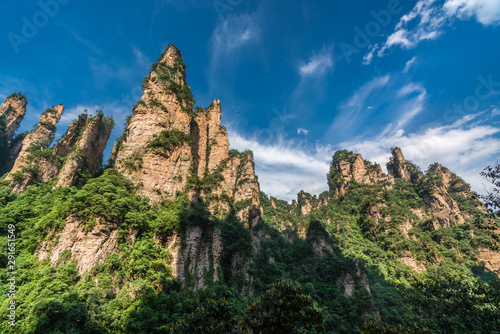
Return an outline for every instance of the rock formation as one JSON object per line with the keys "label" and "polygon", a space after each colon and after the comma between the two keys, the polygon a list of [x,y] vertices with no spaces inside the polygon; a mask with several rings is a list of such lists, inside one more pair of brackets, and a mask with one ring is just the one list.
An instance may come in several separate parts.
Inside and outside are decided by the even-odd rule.
{"label": "rock formation", "polygon": [[10,186],[15,192],[20,193],[37,177],[38,171],[38,166],[32,165],[32,161],[37,157],[36,152],[40,152],[48,149],[54,137],[56,129],[56,125],[59,121],[64,110],[64,105],[57,105],[52,108],[46,110],[41,116],[35,129],[26,136],[22,142],[22,146],[13,167],[4,180],[10,181]]}
{"label": "rock formation", "polygon": [[[153,66],[144,81],[142,98],[135,107],[123,137],[115,144],[110,162],[117,170],[138,187],[140,195],[147,197],[152,202],[175,198],[177,192],[188,192],[192,201],[203,200],[211,214],[228,215],[233,202],[238,218],[250,228],[258,222],[262,214],[259,196],[260,191],[254,168],[253,155],[249,152],[230,154],[227,132],[221,124],[221,104],[217,99],[206,109],[197,107],[193,112],[194,102],[190,88],[186,81],[185,67],[179,50],[171,45]],[[219,229],[204,230],[199,226],[193,226],[185,232],[186,245],[180,247],[178,241],[180,236],[173,238],[170,248],[174,256],[174,275],[184,281],[189,277],[194,277],[194,289],[204,287],[200,274],[209,269],[209,255],[216,262],[222,248]],[[209,235],[212,242],[208,252],[208,244],[200,244],[201,233]],[[217,279],[216,270],[213,277]]]}
{"label": "rock formation", "polygon": [[4,125],[0,124],[0,136],[7,141],[10,141],[14,136],[15,131],[17,130],[26,113],[27,99],[21,94],[11,94],[0,106],[0,119],[3,119],[5,123]]}
{"label": "rock formation", "polygon": [[346,184],[351,181],[354,181],[360,184],[367,185],[374,185],[384,183],[387,181],[387,177],[382,171],[381,167],[377,164],[372,164],[369,162],[364,160],[360,154],[355,154],[354,153],[343,150],[335,153],[328,178],[328,182],[330,187],[330,192],[334,197],[338,197],[340,195],[345,195],[346,191]]}
{"label": "rock formation", "polygon": [[[62,156],[67,156],[66,160],[60,171],[57,182],[55,186],[60,186],[65,187],[74,185],[79,174],[83,171],[89,172],[89,176],[93,176],[102,164],[103,157],[103,153],[110,135],[113,128],[113,121],[105,117],[100,113],[92,118],[87,120],[86,125],[81,131],[81,137],[77,138],[73,138],[76,132],[72,133],[68,130],[68,132],[60,146],[54,149],[54,154]],[[70,145],[72,141],[77,141],[72,145]],[[71,150],[70,154],[67,150]]]}
{"label": "rock formation", "polygon": [[390,160],[387,164],[387,168],[389,176],[389,180],[392,182],[397,178],[403,179],[403,180],[408,182],[413,180],[413,178],[417,177],[422,173],[419,173],[417,168],[411,163],[406,160],[401,149],[398,147],[391,149],[392,156]]}

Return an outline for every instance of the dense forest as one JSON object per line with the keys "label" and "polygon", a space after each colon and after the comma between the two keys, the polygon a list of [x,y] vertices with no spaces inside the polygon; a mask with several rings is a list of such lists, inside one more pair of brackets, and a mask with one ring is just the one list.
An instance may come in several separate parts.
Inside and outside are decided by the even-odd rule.
{"label": "dense forest", "polygon": [[[330,172],[325,177],[330,189],[316,197],[302,191],[292,203],[270,197],[259,190],[252,152],[229,150],[226,129],[220,125],[220,105],[218,99],[208,108],[197,107],[186,81],[185,66],[178,50],[171,45],[153,66],[143,84],[144,94],[127,122],[125,134],[117,141],[107,165],[102,165],[102,154],[114,123],[101,112],[76,118],[63,137],[53,144],[55,128],[64,107],[49,108],[32,131],[15,136],[8,126],[19,126],[20,111],[28,103],[23,94],[13,94],[2,104],[0,124],[3,176],[0,191],[0,234],[2,251],[0,257],[1,333],[500,333],[500,244],[499,239],[500,221],[493,212],[498,209],[498,197],[494,192],[482,203],[466,182],[437,162],[424,171],[406,159],[399,148],[393,148],[386,175],[380,167],[347,150],[338,151],[332,156]],[[498,166],[486,168],[484,174],[498,190]],[[15,319],[8,319],[15,304]]]}

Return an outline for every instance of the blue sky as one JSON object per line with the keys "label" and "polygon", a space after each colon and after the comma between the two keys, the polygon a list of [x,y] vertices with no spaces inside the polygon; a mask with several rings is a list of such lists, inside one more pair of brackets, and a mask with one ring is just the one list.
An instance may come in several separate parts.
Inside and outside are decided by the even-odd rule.
{"label": "blue sky", "polygon": [[115,139],[122,133],[125,117],[131,113],[131,107],[141,96],[140,86],[150,66],[170,42],[180,48],[187,66],[188,79],[198,105],[206,106],[215,98],[221,98],[223,110],[222,122],[228,127],[232,148],[254,150],[257,172],[262,189],[268,194],[290,200],[302,189],[317,194],[326,189],[326,176],[333,151],[345,148],[363,154],[364,158],[385,166],[393,146],[400,146],[408,159],[416,163],[424,170],[433,162],[440,162],[472,184],[474,191],[485,192],[479,173],[485,165],[498,163],[500,153],[500,0],[383,0],[324,1],[272,0],[186,0],[102,1],[56,0],[24,1],[5,0],[0,3],[0,99],[17,90],[26,93],[29,101],[28,112],[20,130],[29,130],[45,108],[61,103],[67,107],[58,129],[59,136],[80,111],[101,109],[118,123],[107,148],[107,155]]}

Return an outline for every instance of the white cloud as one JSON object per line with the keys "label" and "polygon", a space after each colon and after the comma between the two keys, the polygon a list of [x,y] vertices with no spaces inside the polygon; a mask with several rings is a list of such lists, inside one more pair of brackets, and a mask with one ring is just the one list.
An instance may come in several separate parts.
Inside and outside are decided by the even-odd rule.
{"label": "white cloud", "polygon": [[266,194],[290,201],[297,198],[297,194],[301,189],[311,193],[318,194],[328,189],[326,178],[329,169],[329,165],[332,155],[332,149],[328,146],[318,146],[311,150],[307,149],[301,145],[301,142],[287,141],[282,138],[273,143],[265,144],[259,142],[258,138],[245,138],[233,129],[229,128],[229,134],[230,146],[239,150],[251,149],[254,153],[254,157],[256,166],[256,174],[258,175],[261,188]]}
{"label": "white cloud", "polygon": [[376,77],[365,84],[355,91],[353,95],[345,102],[340,105],[340,112],[330,127],[329,132],[342,132],[347,130],[360,121],[360,117],[362,116],[362,112],[367,109],[373,109],[372,105],[366,107],[368,100],[374,93],[379,91],[385,87],[389,83],[390,79],[389,74],[384,76]]}
{"label": "white cloud", "polygon": [[303,134],[307,136],[309,132],[310,131],[303,128],[298,128],[297,130],[297,134]]}
{"label": "white cloud", "polygon": [[403,70],[403,74],[409,73],[407,72],[415,65],[417,61],[417,57],[415,56],[406,63],[404,68]]}
{"label": "white cloud", "polygon": [[209,101],[216,92],[218,96],[224,90],[230,90],[231,82],[234,73],[234,69],[238,64],[244,51],[248,51],[249,47],[260,44],[262,32],[260,27],[261,15],[260,10],[252,14],[231,14],[219,22],[212,33],[208,43],[210,62],[206,72],[207,79],[209,84],[209,91],[205,93]]}
{"label": "white cloud", "polygon": [[324,47],[318,54],[314,54],[308,61],[308,62],[303,64],[299,66],[299,71],[300,75],[304,77],[306,76],[321,75],[325,74],[328,70],[332,68],[334,64],[333,59],[332,48],[328,47]]}
{"label": "white cloud", "polygon": [[231,147],[240,150],[251,149],[254,153],[257,174],[261,188],[266,194],[290,201],[296,198],[297,193],[304,190],[313,194],[318,194],[328,189],[326,177],[329,170],[329,165],[334,151],[338,149],[346,149],[362,154],[365,159],[378,163],[386,170],[385,165],[389,161],[391,148],[397,146],[401,148],[407,159],[415,163],[425,171],[430,164],[438,162],[449,168],[452,172],[456,173],[472,186],[473,190],[483,194],[483,180],[479,174],[484,166],[495,164],[500,151],[500,129],[477,121],[479,114],[467,116],[451,125],[428,128],[420,132],[406,134],[402,129],[386,135],[348,141],[342,143],[336,147],[316,145],[313,149],[308,149],[304,146],[304,142],[280,139],[273,143],[263,144],[255,137],[248,139],[229,127],[229,136]]}
{"label": "white cloud", "polygon": [[212,58],[217,59],[226,56],[228,56],[236,50],[259,41],[261,34],[261,30],[258,24],[258,18],[259,14],[256,13],[251,15],[247,14],[235,15],[228,16],[228,18],[218,24],[212,33],[210,40],[210,46],[212,53]]}
{"label": "white cloud", "polygon": [[367,65],[371,64],[372,61],[375,53],[380,45],[376,44],[374,46],[370,46],[370,51],[363,57],[363,61],[362,63],[363,65]]}
{"label": "white cloud", "polygon": [[[434,40],[440,37],[444,32],[444,27],[453,23],[454,19],[466,20],[474,18],[484,26],[495,25],[500,25],[500,1],[496,0],[446,0],[442,5],[437,0],[419,0],[410,12],[402,16],[400,20],[397,24],[393,33],[389,35],[378,51],[376,56],[381,57],[392,47],[399,47],[405,49],[410,49],[414,48],[423,41],[428,40]],[[365,56],[366,59],[372,59],[374,50],[372,48]]]}
{"label": "white cloud", "polygon": [[476,20],[486,26],[491,25],[496,25],[500,24],[500,1],[496,0],[447,0],[443,7],[448,16],[455,16],[461,19],[469,19],[475,17]]}

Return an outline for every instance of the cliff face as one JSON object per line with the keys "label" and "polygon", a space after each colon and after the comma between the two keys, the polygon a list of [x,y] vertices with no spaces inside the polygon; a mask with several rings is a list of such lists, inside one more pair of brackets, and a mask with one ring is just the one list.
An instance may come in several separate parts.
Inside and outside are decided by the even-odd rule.
{"label": "cliff face", "polygon": [[374,165],[369,162],[364,160],[360,154],[354,154],[345,150],[343,151],[337,151],[334,156],[331,165],[331,169],[328,177],[328,181],[330,189],[330,193],[335,197],[345,195],[348,183],[353,181],[359,184],[366,185],[372,185],[381,184],[387,182],[387,178],[379,165],[375,164]]}
{"label": "cliff face", "polygon": [[[221,125],[221,104],[217,99],[206,109],[197,107],[193,112],[194,102],[190,88],[186,81],[185,66],[179,51],[175,46],[170,46],[153,66],[148,77],[144,81],[142,98],[135,107],[123,137],[115,144],[110,161],[118,171],[139,188],[138,193],[153,202],[174,199],[177,192],[188,192],[191,202],[204,201],[211,214],[227,218],[233,202],[237,217],[249,227],[258,223],[262,213],[262,209],[259,199],[259,186],[255,175],[253,157],[250,152],[230,154],[227,132]],[[205,229],[200,226],[192,226],[185,231],[185,235],[174,237],[170,247],[173,257],[174,276],[189,284],[194,277],[194,289],[203,287],[202,273],[205,269],[213,273],[213,280],[218,279],[216,268],[222,247],[220,231],[216,228]],[[200,242],[202,233],[208,235],[211,243]],[[184,245],[179,244],[180,237],[186,241]]]}
{"label": "cliff face", "polygon": [[103,218],[98,218],[96,223],[91,230],[86,229],[85,224],[75,216],[68,216],[64,227],[54,245],[51,241],[44,242],[37,251],[40,260],[49,258],[53,265],[57,266],[65,252],[70,251],[71,258],[75,259],[77,268],[80,275],[90,271],[96,265],[103,262],[109,253],[118,251],[117,239],[118,235],[117,225],[107,222]]}
{"label": "cliff face", "polygon": [[17,130],[26,113],[27,100],[23,95],[19,94],[11,94],[0,106],[0,119],[4,120],[5,124],[0,124],[3,129],[0,128],[0,136],[7,141],[10,141],[14,136],[15,131]]}
{"label": "cliff face", "polygon": [[[77,182],[78,174],[83,170],[89,173],[89,176],[93,176],[102,164],[104,150],[113,128],[113,122],[99,113],[93,118],[88,120],[86,125],[81,134],[81,138],[74,138],[75,133],[68,132],[69,137],[64,139],[61,145],[55,149],[53,154],[62,156],[70,149],[72,150],[67,156],[65,163],[62,167],[58,177],[58,181],[55,186],[67,187],[73,185]],[[72,141],[77,141],[70,147]]]}
{"label": "cliff face", "polygon": [[64,110],[63,104],[46,110],[42,115],[36,128],[32,131],[19,143],[12,146],[10,150],[12,158],[16,157],[15,162],[10,172],[4,180],[10,181],[10,186],[15,192],[20,193],[35,180],[42,182],[46,182],[58,176],[56,185],[65,187],[75,185],[81,179],[90,177],[95,174],[102,163],[103,153],[113,127],[113,121],[109,118],[104,117],[102,113],[90,118],[85,114],[80,115],[78,120],[71,123],[66,133],[53,148],[49,148],[54,138],[56,126]]}
{"label": "cliff face", "polygon": [[400,148],[397,147],[391,150],[392,156],[390,160],[387,164],[387,168],[389,176],[391,182],[398,178],[402,179],[408,182],[412,180],[412,176],[414,178],[418,177],[419,173],[415,166],[406,160]]}
{"label": "cliff face", "polygon": [[15,192],[20,193],[37,177],[38,169],[31,164],[36,157],[36,152],[48,149],[54,137],[56,129],[55,126],[59,121],[64,110],[64,105],[57,105],[50,109],[47,109],[41,116],[35,129],[32,131],[23,139],[20,151],[10,172],[6,177],[5,180],[10,181],[10,186]]}

